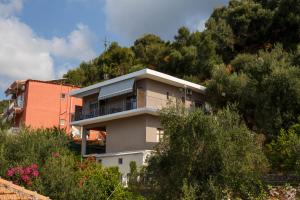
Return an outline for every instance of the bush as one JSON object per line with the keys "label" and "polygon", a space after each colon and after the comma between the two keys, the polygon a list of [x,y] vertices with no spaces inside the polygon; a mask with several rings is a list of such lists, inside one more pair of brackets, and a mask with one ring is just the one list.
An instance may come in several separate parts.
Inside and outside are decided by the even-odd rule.
{"label": "bush", "polygon": [[101,199],[105,200],[110,198],[111,199],[117,199],[115,200],[122,199],[142,199],[141,197],[137,196],[130,192],[126,189],[124,189],[120,181],[120,174],[117,168],[103,168],[101,165],[94,162],[90,162],[79,174],[79,193],[76,198],[89,200],[90,199]]}
{"label": "bush", "polygon": [[227,108],[214,115],[206,115],[200,110],[189,112],[178,113],[175,109],[167,109],[162,112],[161,117],[165,135],[162,143],[158,146],[156,154],[150,159],[146,174],[151,182],[149,184],[152,188],[155,199],[184,199],[188,196],[197,196],[197,199],[219,199],[224,197],[223,191],[230,191],[234,197],[248,198],[251,196],[258,196],[263,187],[260,180],[260,176],[267,168],[267,162],[261,148],[257,143],[255,139],[255,134],[249,131],[239,118],[238,114]]}
{"label": "bush", "polygon": [[73,152],[68,149],[69,145],[69,141],[64,131],[57,129],[40,129],[38,130],[24,130],[20,133],[15,135],[10,134],[4,131],[0,131],[0,176],[4,177],[15,182],[17,184],[22,185],[29,189],[33,190],[50,197],[52,199],[66,200],[73,199],[100,199],[100,200],[109,198],[112,199],[139,199],[140,197],[130,192],[120,184],[118,168],[104,168],[98,163],[87,161],[81,162],[79,158]]}
{"label": "bush", "polygon": [[294,173],[298,171],[300,166],[300,138],[299,123],[294,125],[289,129],[287,131],[282,129],[279,134],[270,144],[266,145],[266,152],[270,161],[272,165],[272,169],[274,169],[274,171]]}

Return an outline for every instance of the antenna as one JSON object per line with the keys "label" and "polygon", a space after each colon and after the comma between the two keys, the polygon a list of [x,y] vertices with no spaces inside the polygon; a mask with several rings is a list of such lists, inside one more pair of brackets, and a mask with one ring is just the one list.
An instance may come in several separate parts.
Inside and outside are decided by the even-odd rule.
{"label": "antenna", "polygon": [[108,47],[110,42],[108,40],[106,36],[105,35],[104,41],[104,45],[105,51],[106,51]]}

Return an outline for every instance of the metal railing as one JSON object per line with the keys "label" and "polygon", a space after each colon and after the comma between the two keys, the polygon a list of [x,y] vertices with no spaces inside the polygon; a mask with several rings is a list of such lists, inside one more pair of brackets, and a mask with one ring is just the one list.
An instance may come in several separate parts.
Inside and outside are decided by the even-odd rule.
{"label": "metal railing", "polygon": [[137,108],[137,104],[135,100],[130,101],[122,100],[123,101],[115,102],[110,102],[106,104],[108,105],[99,105],[99,107],[97,107],[91,110],[87,111],[83,109],[81,109],[75,110],[75,114],[73,114],[72,119],[72,121],[75,121],[87,119],[111,114],[125,111],[135,109]]}
{"label": "metal railing", "polygon": [[[71,116],[72,121],[77,121],[96,117],[101,116],[117,113],[129,110],[137,109],[137,103],[136,99],[127,100],[125,99],[121,99],[123,100],[115,101],[108,101],[103,105],[94,106],[93,110],[89,108],[89,104],[79,108],[75,110],[75,113]],[[202,101],[200,106],[199,103],[195,105],[195,103],[189,104],[183,103],[182,105],[181,99],[177,98],[168,99],[160,98],[154,96],[146,95],[145,98],[146,101],[144,106],[143,107],[151,108],[156,109],[161,109],[165,107],[170,106],[180,107],[184,104],[186,108],[191,110],[196,108],[199,107],[205,110],[206,112],[206,105]],[[86,107],[90,109],[86,109],[83,107]]]}

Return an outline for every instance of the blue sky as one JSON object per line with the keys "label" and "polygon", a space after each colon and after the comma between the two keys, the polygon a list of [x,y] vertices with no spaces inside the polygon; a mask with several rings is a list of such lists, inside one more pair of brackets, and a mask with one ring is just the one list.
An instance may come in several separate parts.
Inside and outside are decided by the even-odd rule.
{"label": "blue sky", "polygon": [[125,46],[131,45],[136,38],[146,33],[153,33],[158,35],[167,40],[172,40],[178,28],[183,25],[188,27],[192,30],[203,30],[205,21],[209,16],[214,8],[227,4],[228,0],[212,0],[208,1],[200,0],[0,0],[0,99],[5,98],[3,92],[13,80],[22,79],[37,79],[46,80],[59,78],[68,70],[77,66],[83,61],[87,61],[99,55],[103,50],[105,37],[110,41],[116,41]]}

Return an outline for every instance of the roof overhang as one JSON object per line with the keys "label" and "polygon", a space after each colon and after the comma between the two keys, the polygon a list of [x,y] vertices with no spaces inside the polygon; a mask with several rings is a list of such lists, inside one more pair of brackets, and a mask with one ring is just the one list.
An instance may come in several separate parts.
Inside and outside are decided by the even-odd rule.
{"label": "roof overhang", "polygon": [[205,93],[206,87],[181,79],[153,70],[149,69],[145,68],[147,69],[140,70],[126,75],[121,76],[105,81],[96,84],[70,92],[70,96],[78,97],[82,97],[97,93],[99,93],[99,89],[104,86],[111,84],[128,79],[133,79],[134,77],[135,81],[142,79],[149,79],[168,84],[173,85],[179,87],[185,87],[197,92],[204,93]]}

